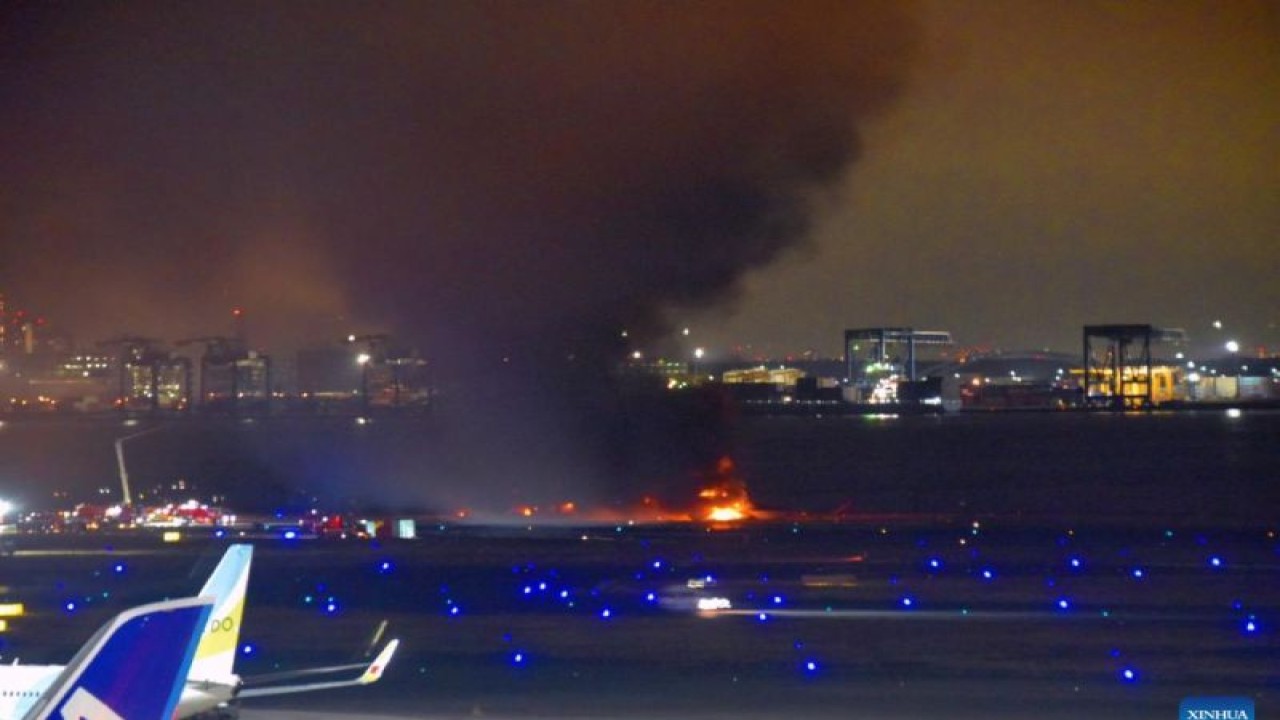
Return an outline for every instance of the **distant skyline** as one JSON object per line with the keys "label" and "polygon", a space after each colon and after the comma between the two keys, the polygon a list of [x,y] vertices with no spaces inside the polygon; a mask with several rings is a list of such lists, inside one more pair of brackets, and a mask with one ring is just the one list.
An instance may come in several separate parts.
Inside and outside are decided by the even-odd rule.
{"label": "distant skyline", "polygon": [[508,353],[542,342],[549,357],[618,350],[675,331],[667,347],[695,344],[718,354],[749,343],[760,355],[839,354],[842,329],[879,324],[948,329],[962,345],[1076,351],[1084,323],[1139,322],[1184,327],[1198,346],[1236,338],[1245,347],[1280,347],[1280,125],[1280,11],[1270,2],[728,2],[472,3],[387,4],[358,11],[343,3],[19,7],[0,11],[0,290],[88,343],[126,331],[170,339],[230,332],[229,309],[245,306],[254,343],[291,348],[357,332],[392,331],[431,356]]}

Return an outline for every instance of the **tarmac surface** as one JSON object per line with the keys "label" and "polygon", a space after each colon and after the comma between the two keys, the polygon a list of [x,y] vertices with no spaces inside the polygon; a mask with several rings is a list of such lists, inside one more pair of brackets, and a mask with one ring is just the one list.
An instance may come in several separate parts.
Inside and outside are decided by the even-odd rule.
{"label": "tarmac surface", "polygon": [[[716,529],[695,525],[552,527],[437,526],[405,541],[257,540],[238,671],[245,676],[360,660],[369,653],[371,634],[382,620],[403,645],[383,680],[374,686],[244,702],[240,715],[247,720],[354,718],[769,718],[781,716],[887,718],[1172,718],[1182,697],[1206,695],[1253,697],[1260,717],[1276,717],[1280,687],[1280,542],[1274,528],[1030,527],[992,518],[921,522],[776,523]],[[228,541],[189,536],[173,545],[152,536],[23,537],[17,555],[0,559],[0,601],[22,601],[29,611],[0,636],[3,661],[63,662],[106,616],[133,604],[194,593]]]}

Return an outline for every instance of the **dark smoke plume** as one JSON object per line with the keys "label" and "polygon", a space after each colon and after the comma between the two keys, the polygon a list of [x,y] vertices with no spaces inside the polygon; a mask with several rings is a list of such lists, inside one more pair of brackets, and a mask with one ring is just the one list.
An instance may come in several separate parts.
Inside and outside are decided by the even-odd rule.
{"label": "dark smoke plume", "polygon": [[307,340],[300,324],[328,332],[346,322],[397,328],[444,358],[471,349],[506,350],[534,340],[582,341],[623,328],[657,330],[658,309],[721,297],[746,268],[762,265],[805,236],[805,192],[834,180],[858,152],[858,119],[884,105],[900,87],[913,42],[912,20],[900,2],[733,2],[139,3],[79,6],[32,4],[4,16],[0,121],[7,150],[0,159],[5,292],[88,338],[127,329],[177,337],[220,321],[230,304],[248,305],[268,346],[274,339]]}
{"label": "dark smoke plume", "polygon": [[[618,357],[620,329],[640,337],[661,335],[663,310],[724,299],[745,270],[765,264],[806,237],[806,198],[838,178],[859,153],[858,124],[899,92],[911,58],[915,31],[909,6],[898,1],[470,2],[153,2],[9,6],[0,29],[0,251],[2,291],[88,341],[127,331],[171,338],[225,332],[228,307],[247,306],[255,343],[277,352],[362,331],[391,330],[445,369],[480,372],[501,410],[480,417],[446,445],[463,456],[485,455],[495,434],[512,443],[511,463],[447,473],[494,476],[522,463],[522,475],[586,474],[566,446],[584,431],[562,389],[571,378]],[[574,375],[549,379],[569,357],[578,364]],[[605,451],[611,465],[628,463],[635,454]],[[494,368],[519,368],[501,379],[486,374]]]}

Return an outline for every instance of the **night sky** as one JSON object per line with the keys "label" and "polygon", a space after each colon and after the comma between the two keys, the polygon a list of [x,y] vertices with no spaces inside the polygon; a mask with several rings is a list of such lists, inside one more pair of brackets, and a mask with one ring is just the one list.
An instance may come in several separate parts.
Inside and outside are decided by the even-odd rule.
{"label": "night sky", "polygon": [[1147,322],[1188,328],[1194,340],[1280,346],[1280,259],[1280,22],[1275,2],[734,2],[196,3],[23,3],[0,10],[0,292],[86,344],[125,331],[171,339],[227,332],[230,306],[247,307],[253,343],[279,350],[359,332],[390,331],[443,361],[529,352],[561,356],[617,353],[684,327],[715,355],[750,343],[752,353],[837,352],[844,327],[897,323],[951,330],[963,344],[1074,349],[1084,322]]}

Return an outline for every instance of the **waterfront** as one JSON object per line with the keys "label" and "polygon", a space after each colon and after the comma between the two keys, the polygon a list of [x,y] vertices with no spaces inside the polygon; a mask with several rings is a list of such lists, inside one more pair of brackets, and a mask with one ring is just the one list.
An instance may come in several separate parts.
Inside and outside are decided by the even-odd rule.
{"label": "waterfront", "polygon": [[267,511],[282,503],[318,503],[329,508],[392,509],[448,515],[462,506],[515,520],[514,508],[574,501],[581,509],[600,508],[625,513],[648,495],[676,507],[693,499],[715,461],[728,455],[757,506],[792,512],[994,516],[1059,523],[1259,525],[1276,522],[1272,491],[1280,473],[1280,412],[1219,410],[1152,413],[1038,413],[819,418],[721,417],[615,421],[608,429],[564,427],[534,420],[507,422],[497,430],[456,428],[448,418],[381,418],[362,426],[350,418],[180,419],[128,426],[118,418],[37,418],[0,425],[0,493],[27,508],[119,501],[113,442],[148,426],[160,429],[124,445],[135,490],[168,486],[181,479],[197,493],[223,495],[241,511]]}

